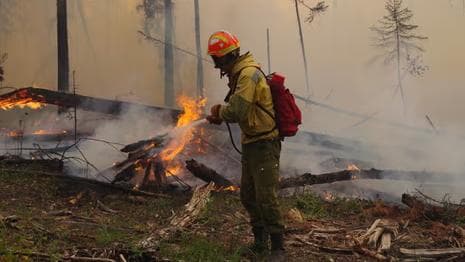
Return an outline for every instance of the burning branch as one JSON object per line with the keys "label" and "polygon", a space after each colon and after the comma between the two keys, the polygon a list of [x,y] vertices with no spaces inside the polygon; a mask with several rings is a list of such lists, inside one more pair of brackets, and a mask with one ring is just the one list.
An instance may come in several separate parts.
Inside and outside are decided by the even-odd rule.
{"label": "burning branch", "polygon": [[[5,110],[14,108],[18,106],[23,108],[27,106],[35,109],[40,108],[46,104],[50,104],[66,108],[74,108],[75,106],[79,109],[83,110],[115,115],[120,114],[124,109],[128,108],[153,111],[154,113],[168,110],[172,112],[173,119],[179,114],[178,110],[169,109],[145,105],[127,102],[105,99],[73,94],[64,93],[46,89],[29,87],[27,88],[23,88],[1,95],[0,96],[0,108]],[[27,104],[29,103],[34,103],[36,104]]]}

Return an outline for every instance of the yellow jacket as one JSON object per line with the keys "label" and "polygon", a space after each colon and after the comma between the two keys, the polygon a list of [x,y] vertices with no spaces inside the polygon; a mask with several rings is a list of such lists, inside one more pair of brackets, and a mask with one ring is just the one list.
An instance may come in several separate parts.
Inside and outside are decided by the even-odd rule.
{"label": "yellow jacket", "polygon": [[[261,140],[270,140],[278,137],[279,133],[274,120],[274,112],[271,91],[262,72],[256,67],[260,67],[249,52],[237,58],[238,60],[233,67],[230,78],[229,76],[230,88],[234,91],[229,98],[227,105],[222,105],[220,109],[220,118],[225,121],[231,123],[238,123],[242,132],[241,144],[246,144]],[[273,115],[273,118],[260,107],[259,105],[268,112]]]}

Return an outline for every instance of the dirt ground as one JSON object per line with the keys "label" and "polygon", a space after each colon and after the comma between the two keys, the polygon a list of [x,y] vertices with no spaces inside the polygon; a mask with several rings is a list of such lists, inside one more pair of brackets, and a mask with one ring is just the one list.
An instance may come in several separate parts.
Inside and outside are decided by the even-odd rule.
{"label": "dirt ground", "polygon": [[[166,239],[160,240],[156,248],[148,250],[140,247],[140,241],[168,225],[172,215],[181,212],[191,197],[191,193],[173,192],[160,196],[136,196],[102,187],[54,177],[34,174],[30,172],[0,172],[0,261],[77,261],[71,257],[89,257],[131,261],[251,261],[263,259],[252,256],[245,247],[252,239],[245,211],[241,206],[237,192],[214,192],[206,207],[193,224]],[[383,253],[384,257],[393,261],[401,255],[398,248],[437,248],[462,247],[465,243],[464,236],[457,233],[465,220],[458,220],[447,224],[429,220],[404,208],[387,205],[381,201],[371,202],[362,200],[332,198],[329,202],[309,192],[281,198],[283,211],[286,216],[286,248],[288,252],[288,261],[377,261],[372,257],[353,247],[354,240],[362,236],[378,217],[393,222],[399,230],[395,235],[391,249]],[[463,261],[460,255],[450,261]],[[418,256],[412,261],[423,261]]]}

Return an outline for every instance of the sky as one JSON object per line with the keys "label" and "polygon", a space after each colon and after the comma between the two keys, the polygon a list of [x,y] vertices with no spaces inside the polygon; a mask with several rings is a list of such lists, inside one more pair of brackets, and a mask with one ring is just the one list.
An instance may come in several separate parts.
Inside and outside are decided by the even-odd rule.
{"label": "sky", "polygon": [[[371,60],[382,51],[373,46],[373,32],[369,30],[385,14],[384,1],[378,0],[328,0],[329,10],[315,19],[312,24],[304,23],[303,27],[313,99],[348,110],[370,115],[378,111],[376,118],[400,122],[424,128],[430,128],[424,116],[428,115],[439,130],[463,136],[465,128],[463,117],[465,110],[465,5],[462,0],[405,0],[403,4],[414,12],[413,23],[419,25],[417,33],[429,37],[422,44],[425,50],[423,61],[430,68],[422,78],[407,77],[404,82],[406,108],[404,112],[399,95],[393,97],[396,80],[395,68]],[[84,95],[126,100],[155,105],[164,105],[163,62],[163,48],[158,44],[150,43],[136,32],[144,27],[143,14],[136,8],[141,0],[77,0],[68,2],[69,26],[70,68],[76,71],[77,92]],[[271,30],[271,69],[287,76],[287,86],[295,93],[306,97],[305,78],[296,19],[294,0],[200,0],[202,49],[205,53],[207,40],[212,32],[223,29],[236,34],[241,41],[242,51],[250,51],[266,69],[266,28]],[[9,58],[5,65],[6,80],[2,85],[16,87],[33,86],[56,89],[56,20],[55,0],[0,0],[0,52],[8,52]],[[353,127],[360,120],[331,112],[311,105],[300,104],[304,112],[304,129],[341,136],[381,138],[388,133],[406,131],[390,128],[375,120]],[[175,0],[175,45],[195,52],[193,0]],[[178,52],[175,56],[175,92],[195,96],[196,59]],[[222,102],[227,89],[225,79],[219,79],[219,74],[209,63],[205,63],[205,91],[210,105]],[[163,40],[163,17],[153,21],[152,35]],[[308,12],[301,6],[301,14],[304,19]],[[309,6],[318,2],[307,0]]]}

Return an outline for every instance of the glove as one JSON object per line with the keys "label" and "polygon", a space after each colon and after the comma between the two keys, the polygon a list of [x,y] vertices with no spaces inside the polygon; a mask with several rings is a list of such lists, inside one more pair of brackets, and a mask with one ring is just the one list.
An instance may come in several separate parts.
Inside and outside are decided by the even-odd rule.
{"label": "glove", "polygon": [[211,116],[218,118],[220,118],[219,114],[221,106],[220,104],[215,104],[217,105],[212,106],[210,110],[211,114]]}
{"label": "glove", "polygon": [[221,125],[221,124],[223,121],[221,118],[213,116],[214,115],[210,115],[206,117],[207,120],[210,124]]}

